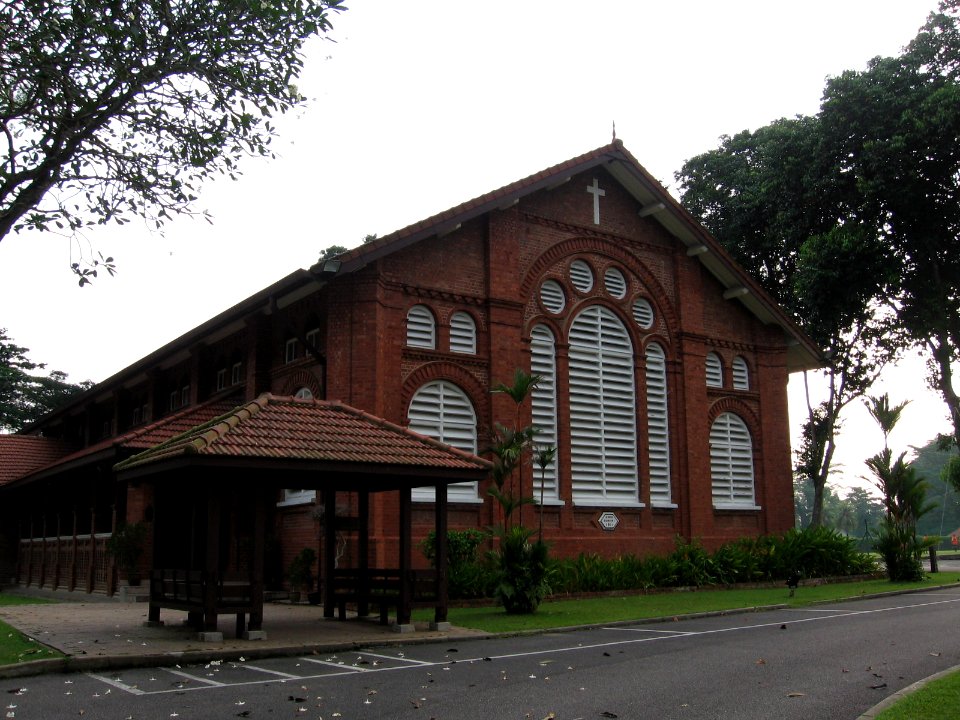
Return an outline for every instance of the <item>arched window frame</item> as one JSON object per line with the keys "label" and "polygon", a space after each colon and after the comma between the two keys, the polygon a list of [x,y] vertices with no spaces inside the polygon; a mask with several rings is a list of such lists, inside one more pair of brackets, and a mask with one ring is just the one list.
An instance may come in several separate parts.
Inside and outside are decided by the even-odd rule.
{"label": "arched window frame", "polygon": [[710,446],[712,495],[714,509],[722,509],[759,510],[755,497],[755,470],[752,435],[745,421],[736,413],[727,411],[718,415],[711,425],[709,440]]}
{"label": "arched window frame", "polygon": [[430,349],[436,349],[436,321],[433,313],[427,306],[418,304],[411,307],[407,313],[406,322],[406,346],[411,347]]}
{"label": "arched window frame", "polygon": [[742,356],[738,356],[733,359],[731,367],[733,379],[733,389],[746,391],[750,391],[750,375],[749,368],[745,360]]}
{"label": "arched window frame", "polygon": [[641,507],[637,467],[638,445],[636,425],[636,388],[632,339],[625,325],[613,311],[603,305],[591,305],[580,312],[572,321],[569,332],[569,384],[571,477],[574,504],[592,506]]}
{"label": "arched window frame", "polygon": [[[458,386],[446,380],[436,380],[424,384],[414,394],[406,411],[409,429],[464,451],[477,454],[477,418],[474,406],[467,393]],[[448,485],[448,500],[452,502],[482,502],[478,495],[478,482],[467,482]],[[418,502],[432,502],[435,498],[434,488],[413,488],[412,499]]]}
{"label": "arched window frame", "polygon": [[715,388],[722,388],[724,384],[723,379],[723,362],[718,354],[714,352],[708,352],[705,358],[706,387]]}
{"label": "arched window frame", "polygon": [[462,311],[458,311],[451,314],[450,319],[450,336],[449,340],[451,352],[465,354],[477,354],[477,340],[476,323],[470,314]]}
{"label": "arched window frame", "polygon": [[672,498],[669,409],[667,379],[666,354],[660,343],[652,342],[647,347],[645,353],[646,365],[645,369],[648,429],[647,452],[649,467],[649,488],[651,505],[655,507],[677,508]]}
{"label": "arched window frame", "polygon": [[[532,425],[538,429],[535,439],[537,447],[557,447],[558,431],[556,385],[557,381],[555,338],[553,332],[545,325],[541,324],[534,327],[531,332],[531,374],[542,378],[532,391],[531,398]],[[556,455],[553,462],[543,469],[533,460],[532,464],[533,496],[535,502],[540,503],[542,498],[543,504],[563,504],[559,495],[558,464]]]}

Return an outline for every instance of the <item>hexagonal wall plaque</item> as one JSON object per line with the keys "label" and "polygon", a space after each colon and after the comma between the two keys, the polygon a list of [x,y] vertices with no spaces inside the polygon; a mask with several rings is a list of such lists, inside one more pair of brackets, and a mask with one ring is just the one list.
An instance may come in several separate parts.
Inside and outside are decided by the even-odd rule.
{"label": "hexagonal wall plaque", "polygon": [[599,516],[598,521],[602,529],[606,531],[611,531],[615,530],[619,523],[619,518],[614,512],[606,511]]}

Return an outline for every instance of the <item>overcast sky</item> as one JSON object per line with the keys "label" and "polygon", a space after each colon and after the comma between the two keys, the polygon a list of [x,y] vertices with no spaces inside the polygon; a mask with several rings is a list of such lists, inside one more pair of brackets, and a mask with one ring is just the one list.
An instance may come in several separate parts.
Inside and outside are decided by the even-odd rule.
{"label": "overcast sky", "polygon": [[[355,245],[369,232],[382,235],[610,141],[613,122],[627,149],[668,188],[685,159],[716,147],[720,136],[762,126],[780,117],[817,113],[825,79],[849,69],[863,69],[871,56],[896,54],[916,33],[937,0],[690,1],[670,3],[540,0],[496,4],[471,0],[423,0],[412,4],[386,0],[352,0],[327,40],[311,44],[300,88],[310,105],[280,120],[276,161],[248,160],[241,181],[218,180],[206,186],[198,206],[214,213],[214,224],[182,217],[157,234],[135,220],[122,228],[97,228],[78,243],[47,233],[26,232],[0,241],[0,326],[36,360],[68,373],[72,381],[103,379],[299,267],[309,267],[328,244]],[[915,398],[892,441],[896,448],[923,444],[948,426],[943,405],[924,387],[922,363],[913,359],[884,380],[893,400]],[[863,474],[862,460],[882,446],[882,435],[859,407],[846,422],[840,456],[847,485]],[[68,268],[80,248],[114,256],[120,273],[79,290]],[[803,414],[800,376],[791,381],[791,413],[798,429]]]}

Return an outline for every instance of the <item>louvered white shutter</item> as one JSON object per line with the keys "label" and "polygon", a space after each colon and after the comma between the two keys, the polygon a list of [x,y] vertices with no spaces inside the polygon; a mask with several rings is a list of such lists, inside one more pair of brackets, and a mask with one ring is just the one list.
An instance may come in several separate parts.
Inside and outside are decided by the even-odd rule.
{"label": "louvered white shutter", "polygon": [[659,344],[653,343],[646,349],[646,375],[648,438],[648,452],[650,472],[650,497],[652,505],[667,506],[672,505],[670,468],[669,425],[667,393],[666,359],[664,351]]}
{"label": "louvered white shutter", "polygon": [[[556,392],[555,342],[553,334],[545,325],[539,325],[533,328],[531,335],[531,374],[540,376],[541,380],[532,390],[532,424],[539,430],[534,440],[537,447],[557,447]],[[534,499],[539,502],[542,488],[542,496],[545,501],[559,499],[556,459],[543,470],[534,460],[533,465],[533,480]]]}
{"label": "louvered white shutter", "polygon": [[451,315],[450,322],[450,350],[457,353],[472,354],[476,354],[476,327],[473,319],[469,314],[462,312],[456,312]]}
{"label": "louvered white shutter", "polygon": [[[477,453],[477,438],[476,417],[470,400],[460,388],[446,381],[435,381],[422,386],[412,398],[408,411],[409,429],[435,439],[458,449],[473,453]],[[477,482],[451,484],[448,488],[448,499],[452,501],[477,501]],[[434,501],[434,488],[415,488],[412,497],[418,501]]]}
{"label": "louvered white shutter", "polygon": [[749,374],[748,367],[745,360],[742,357],[738,356],[732,361],[733,388],[739,390],[750,390]]}
{"label": "louvered white shutter", "polygon": [[407,346],[435,349],[436,345],[436,337],[434,316],[428,308],[422,305],[416,305],[409,310],[407,316]]}
{"label": "louvered white shutter", "polygon": [[752,449],[752,439],[748,428],[741,418],[733,413],[726,412],[718,416],[711,427],[710,438],[712,486],[713,503],[715,507],[742,508],[751,509],[755,508],[753,456]]}
{"label": "louvered white shutter", "polygon": [[639,298],[634,301],[632,308],[634,319],[641,328],[648,329],[653,326],[654,316],[653,309],[649,301],[644,298]]}
{"label": "louvered white shutter", "polygon": [[557,282],[553,280],[547,280],[542,284],[540,295],[543,306],[550,312],[554,314],[558,314],[563,311],[565,304],[565,296],[562,286]]}
{"label": "louvered white shutter", "polygon": [[721,359],[716,353],[711,352],[706,355],[705,369],[706,367],[706,385],[709,387],[723,387],[723,369]]}
{"label": "louvered white shutter", "polygon": [[624,276],[617,268],[608,268],[604,274],[604,283],[606,291],[612,296],[619,299],[624,297],[626,293],[626,281]]}
{"label": "louvered white shutter", "polygon": [[571,325],[569,340],[571,460],[574,501],[580,504],[639,505],[636,461],[635,397],[632,344],[625,327],[611,311],[600,306],[592,306],[580,313]]}
{"label": "louvered white shutter", "polygon": [[573,284],[578,290],[584,293],[588,292],[593,288],[594,280],[593,272],[589,265],[583,260],[574,260],[570,266],[570,277]]}

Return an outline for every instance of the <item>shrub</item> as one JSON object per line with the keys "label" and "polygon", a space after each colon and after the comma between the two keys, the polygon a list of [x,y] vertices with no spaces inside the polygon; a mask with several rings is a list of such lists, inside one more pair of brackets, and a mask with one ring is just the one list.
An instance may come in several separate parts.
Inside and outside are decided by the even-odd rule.
{"label": "shrub", "polygon": [[[451,599],[472,599],[492,596],[497,583],[496,569],[491,567],[490,562],[481,561],[477,558],[479,547],[489,535],[479,529],[448,530],[448,561],[447,566],[448,594]],[[435,531],[430,531],[426,538],[420,542],[419,546],[424,555],[435,568],[436,546],[436,538]]]}
{"label": "shrub", "polygon": [[528,614],[534,612],[551,588],[547,583],[548,555],[548,546],[542,541],[529,542],[533,532],[518,524],[503,532],[498,553],[500,574],[497,589],[497,599],[509,614]]}

